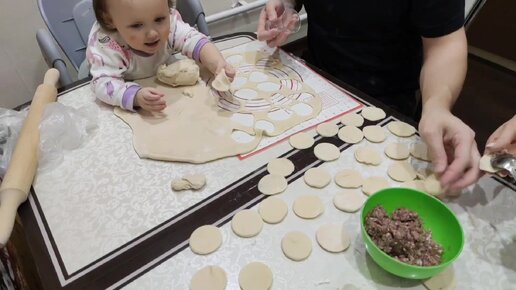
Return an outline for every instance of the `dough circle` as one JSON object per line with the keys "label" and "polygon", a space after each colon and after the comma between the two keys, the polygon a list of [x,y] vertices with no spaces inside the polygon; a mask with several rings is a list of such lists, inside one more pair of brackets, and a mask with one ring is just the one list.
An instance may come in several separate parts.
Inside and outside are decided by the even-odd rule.
{"label": "dough circle", "polygon": [[452,266],[448,266],[446,269],[435,276],[427,280],[423,281],[424,286],[428,289],[431,290],[454,290],[456,287],[456,280],[454,271]]}
{"label": "dough circle", "polygon": [[329,252],[336,253],[345,251],[349,247],[351,243],[351,239],[349,235],[345,230],[343,224],[324,224],[317,230],[316,235],[316,239],[319,245],[325,250]]}
{"label": "dough circle", "polygon": [[426,144],[422,143],[414,143],[411,148],[411,152],[410,152],[412,156],[418,159],[426,161],[431,161],[430,157],[428,153],[428,148]]}
{"label": "dough circle", "polygon": [[286,190],[288,184],[285,178],[286,177],[284,177],[280,175],[268,174],[261,178],[259,182],[258,183],[258,190],[262,193],[266,195],[273,195],[278,194]]}
{"label": "dough circle", "polygon": [[212,82],[211,85],[214,89],[218,91],[223,92],[229,91],[231,86],[231,82],[227,76],[224,70],[221,70],[216,76]]}
{"label": "dough circle", "polygon": [[416,179],[416,172],[411,164],[405,161],[399,161],[392,163],[389,167],[387,173],[394,181],[404,182]]}
{"label": "dough circle", "polygon": [[379,143],[383,142],[386,138],[386,136],[384,128],[380,126],[374,125],[370,126],[367,126],[363,128],[363,133],[365,138],[371,142],[378,143]]}
{"label": "dough circle", "polygon": [[189,243],[191,250],[195,253],[200,255],[204,255],[209,254],[215,251],[221,246],[222,242],[222,235],[220,230],[218,227],[211,225],[205,225],[196,229],[191,235],[189,239]]}
{"label": "dough circle", "polygon": [[395,135],[401,137],[409,137],[415,134],[416,130],[415,127],[407,123],[399,121],[393,121],[387,124],[387,126],[388,130]]}
{"label": "dough circle", "polygon": [[354,126],[344,126],[339,130],[338,135],[339,139],[340,139],[345,142],[351,144],[355,144],[361,142],[364,137],[364,135],[362,131],[358,128]]}
{"label": "dough circle", "polygon": [[379,108],[375,107],[366,107],[362,109],[361,114],[366,120],[373,121],[378,121],[385,118],[387,116],[386,115],[385,111]]}
{"label": "dough circle", "polygon": [[301,232],[297,231],[293,231],[286,234],[283,238],[281,242],[281,246],[282,250],[286,257],[294,261],[300,261],[304,260],[310,256],[312,249],[312,245],[311,241],[307,235]]}
{"label": "dough circle", "polygon": [[331,161],[339,159],[341,153],[338,147],[330,143],[318,143],[314,148],[314,153],[316,157],[320,160],[325,161]]}
{"label": "dough circle", "polygon": [[227,283],[227,278],[226,274],[224,270],[218,266],[211,266],[211,265],[203,268],[195,273],[191,281],[190,290],[204,290],[208,289],[217,290],[222,290],[226,289]]}
{"label": "dough circle", "polygon": [[375,193],[380,190],[391,187],[389,183],[385,178],[377,176],[372,176],[364,180],[364,183],[362,189],[363,193],[369,196]]}
{"label": "dough circle", "polygon": [[401,143],[389,143],[385,148],[385,155],[392,159],[397,160],[402,160],[407,159],[410,155],[410,151],[409,147],[405,144]]}
{"label": "dough circle", "polygon": [[279,198],[271,196],[261,202],[258,209],[260,215],[263,220],[267,223],[272,224],[276,224],[281,222],[287,216],[288,210],[288,206],[284,201]]}
{"label": "dough circle", "polygon": [[267,290],[271,288],[273,281],[273,274],[269,267],[263,263],[259,262],[251,262],[242,268],[239,274],[239,279],[238,277],[239,284],[242,290]]}
{"label": "dough circle", "polygon": [[355,113],[348,113],[350,114],[345,114],[340,120],[343,125],[346,126],[353,126],[358,127],[362,126],[364,122],[364,118],[362,116]]}
{"label": "dough circle", "polygon": [[490,173],[495,173],[498,171],[491,166],[491,159],[494,157],[491,155],[483,155],[480,160],[479,165],[480,170]]}
{"label": "dough circle", "polygon": [[291,174],[295,169],[293,162],[286,158],[278,158],[270,161],[269,162],[267,166],[267,169],[270,174],[274,175],[287,176]]}
{"label": "dough circle", "polygon": [[301,218],[308,219],[312,219],[317,217],[322,214],[324,210],[324,206],[321,200],[318,196],[312,195],[302,195],[295,200],[293,206],[293,210],[295,214]]}
{"label": "dough circle", "polygon": [[352,213],[358,211],[363,205],[366,199],[363,195],[356,191],[352,190],[348,190],[337,193],[333,199],[334,206],[338,209],[345,212]]}
{"label": "dough circle", "polygon": [[428,194],[435,196],[442,194],[443,192],[440,182],[436,175],[432,173],[423,181],[425,190]]}
{"label": "dough circle", "polygon": [[380,153],[377,152],[374,148],[370,147],[362,147],[355,150],[355,158],[358,162],[369,165],[373,165],[376,166],[381,164],[382,160]]}
{"label": "dough circle", "polygon": [[248,238],[253,237],[259,234],[263,227],[263,221],[260,215],[254,210],[246,209],[247,210],[242,210],[237,213],[233,218],[231,222],[231,226],[234,233],[239,236],[244,238]]}
{"label": "dough circle", "polygon": [[318,168],[311,168],[306,171],[304,175],[304,180],[306,184],[312,187],[318,188],[322,188],[326,186],[330,183],[331,179],[331,175],[325,170],[317,167]]}
{"label": "dough circle", "polygon": [[313,137],[309,134],[305,132],[301,132],[294,135],[289,138],[289,142],[291,146],[297,149],[306,149],[312,147],[315,141]]}
{"label": "dough circle", "polygon": [[335,175],[334,180],[337,185],[343,188],[357,188],[361,186],[362,186],[363,180],[363,179],[360,173],[355,170],[345,169],[340,171]]}
{"label": "dough circle", "polygon": [[339,127],[334,123],[328,122],[324,122],[326,123],[322,123],[317,126],[316,130],[318,133],[320,135],[324,137],[331,137],[335,136],[338,132],[339,131]]}

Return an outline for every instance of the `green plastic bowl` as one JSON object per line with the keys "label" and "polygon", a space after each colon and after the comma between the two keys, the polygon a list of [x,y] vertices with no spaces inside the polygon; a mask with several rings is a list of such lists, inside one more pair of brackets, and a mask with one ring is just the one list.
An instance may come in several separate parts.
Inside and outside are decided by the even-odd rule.
{"label": "green plastic bowl", "polygon": [[[395,275],[406,278],[413,279],[425,279],[436,275],[448,267],[460,254],[464,245],[464,235],[463,230],[457,218],[454,214],[446,205],[436,198],[422,192],[406,188],[390,188],[379,191],[368,198],[363,207],[361,213],[361,225],[362,239],[364,240],[367,251],[373,260],[383,269]],[[444,251],[441,264],[434,266],[416,266],[404,263],[388,255],[377,247],[365,230],[365,219],[368,213],[378,205],[382,205],[390,216],[395,209],[404,208],[417,212],[423,223],[424,228],[431,231],[433,240],[437,242],[443,247]]]}

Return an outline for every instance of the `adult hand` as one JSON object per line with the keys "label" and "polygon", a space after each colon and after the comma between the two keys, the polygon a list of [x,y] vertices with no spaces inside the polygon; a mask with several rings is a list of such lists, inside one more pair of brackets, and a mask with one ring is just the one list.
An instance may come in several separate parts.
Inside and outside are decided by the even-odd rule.
{"label": "adult hand", "polygon": [[[276,47],[284,43],[287,39],[290,33],[290,29],[279,29],[282,27],[268,27],[267,23],[277,23],[283,20],[279,18],[285,10],[284,1],[280,0],[269,0],[264,7],[261,12],[259,18],[257,33],[258,40],[262,41],[266,41],[269,47]],[[286,8],[292,8],[291,6]]]}
{"label": "adult hand", "polygon": [[158,90],[154,88],[150,87],[146,87],[140,89],[137,93],[134,104],[135,107],[138,106],[148,111],[159,112],[166,108],[166,102],[164,99],[164,94]]}
{"label": "adult hand", "polygon": [[480,157],[475,140],[474,141],[475,134],[470,128],[448,110],[444,109],[434,108],[423,113],[419,126],[419,130],[423,139],[428,146],[429,153],[433,164],[434,170],[440,177],[440,181],[442,186],[446,192],[458,192],[462,189],[474,183],[479,177],[479,163]]}
{"label": "adult hand", "polygon": [[502,125],[488,138],[485,152],[489,154],[490,153],[494,153],[502,151],[506,151],[512,154],[516,154],[516,114],[514,117]]}

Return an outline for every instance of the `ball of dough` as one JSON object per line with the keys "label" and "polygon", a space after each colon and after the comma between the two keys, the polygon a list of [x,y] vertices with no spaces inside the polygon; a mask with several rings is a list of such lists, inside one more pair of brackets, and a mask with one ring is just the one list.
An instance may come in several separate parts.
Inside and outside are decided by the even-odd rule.
{"label": "ball of dough", "polygon": [[363,138],[364,136],[362,131],[356,127],[354,126],[344,126],[339,130],[338,135],[339,139],[340,139],[344,142],[351,144],[355,144],[360,142]]}
{"label": "ball of dough", "polygon": [[318,168],[311,168],[306,171],[304,175],[304,179],[306,184],[312,187],[318,188],[322,188],[326,186],[330,183],[331,179],[331,175],[325,170],[317,167]]}
{"label": "ball of dough", "polygon": [[294,135],[289,138],[289,142],[291,146],[297,149],[306,149],[312,147],[315,141],[312,135],[309,134],[305,132],[301,132]]}
{"label": "ball of dough", "polygon": [[340,156],[341,153],[338,147],[332,144],[328,143],[320,143],[314,147],[314,153],[316,157],[320,160],[325,161],[330,161],[337,160]]}
{"label": "ball of dough", "polygon": [[386,117],[386,113],[382,109],[375,107],[364,107],[362,110],[361,115],[367,120],[375,122],[385,118]]}
{"label": "ball of dough", "polygon": [[281,246],[282,250],[286,257],[294,261],[300,261],[304,260],[310,256],[312,249],[312,245],[311,241],[307,235],[301,232],[297,231],[293,231],[286,234],[283,238],[281,242]]}
{"label": "ball of dough", "polygon": [[406,159],[410,156],[410,152],[409,148],[406,144],[400,143],[389,143],[385,148],[385,154],[390,158],[396,160],[401,160]]}
{"label": "ball of dough", "polygon": [[371,142],[378,143],[379,143],[383,142],[386,138],[386,136],[384,128],[380,126],[374,125],[372,126],[368,126],[364,127],[363,132],[365,138]]}
{"label": "ball of dough", "polygon": [[218,227],[211,225],[205,225],[196,229],[191,235],[189,239],[189,243],[191,250],[195,253],[200,255],[204,255],[209,254],[215,251],[221,246],[222,242],[222,235],[220,230]]}
{"label": "ball of dough", "polygon": [[267,169],[270,174],[283,176],[287,176],[291,174],[295,169],[293,162],[286,158],[278,158],[270,161],[267,166]]}
{"label": "ball of dough", "polygon": [[364,185],[363,183],[362,189],[363,193],[369,196],[383,189],[391,187],[389,183],[385,178],[376,176],[372,176],[364,180]]}
{"label": "ball of dough", "polygon": [[227,283],[227,277],[225,271],[221,268],[217,266],[206,266],[194,274],[191,281],[190,290],[204,290],[208,289],[215,290],[222,290],[226,289]]}
{"label": "ball of dough", "polygon": [[321,200],[318,196],[312,195],[302,195],[295,200],[293,206],[293,210],[296,215],[302,218],[307,219],[312,219],[317,217],[322,214],[324,210],[324,206]]}
{"label": "ball of dough", "polygon": [[164,64],[159,67],[157,73],[157,78],[162,82],[170,85],[174,87],[186,85],[190,86],[196,84],[198,80],[200,75],[200,71],[199,67],[193,59],[186,59],[178,60],[168,66]]}
{"label": "ball of dough", "polygon": [[387,124],[387,126],[390,132],[397,136],[402,137],[409,137],[415,134],[416,130],[413,126],[407,123],[399,121],[393,121]]}
{"label": "ball of dough", "polygon": [[263,222],[261,217],[256,211],[247,209],[248,210],[242,210],[237,213],[233,218],[231,224],[232,229],[235,234],[241,237],[246,238],[253,237],[259,234],[263,227]]}
{"label": "ball of dough", "polygon": [[288,184],[285,178],[286,177],[284,177],[280,175],[268,174],[261,178],[258,184],[258,190],[262,193],[266,195],[273,195],[278,194],[286,190]]}
{"label": "ball of dough", "polygon": [[359,172],[355,170],[346,169],[340,171],[336,174],[334,179],[336,184],[341,187],[346,188],[357,188],[361,186],[362,186],[363,180],[362,176]]}
{"label": "ball of dough", "polygon": [[340,122],[345,126],[353,126],[358,127],[362,126],[364,122],[364,118],[362,116],[355,113],[348,113],[341,117]]}
{"label": "ball of dough", "polygon": [[366,199],[363,195],[356,191],[350,190],[346,190],[336,194],[333,200],[334,206],[338,209],[342,211],[352,213],[358,211],[363,205]]}
{"label": "ball of dough", "polygon": [[243,267],[240,272],[238,280],[240,286],[242,290],[267,290],[271,288],[273,281],[273,274],[268,266],[260,262],[252,262]]}
{"label": "ball of dough", "polygon": [[284,201],[279,198],[271,196],[261,202],[258,210],[264,222],[271,224],[276,224],[281,222],[287,216],[288,210],[288,206]]}
{"label": "ball of dough", "polygon": [[330,122],[325,122],[327,123],[322,123],[317,126],[316,130],[318,133],[320,135],[324,137],[331,137],[335,136],[338,132],[339,131],[339,127],[335,124]]}
{"label": "ball of dough", "polygon": [[351,240],[349,235],[342,224],[325,224],[318,229],[316,233],[316,239],[319,245],[325,250],[329,252],[336,253],[344,251],[350,246]]}

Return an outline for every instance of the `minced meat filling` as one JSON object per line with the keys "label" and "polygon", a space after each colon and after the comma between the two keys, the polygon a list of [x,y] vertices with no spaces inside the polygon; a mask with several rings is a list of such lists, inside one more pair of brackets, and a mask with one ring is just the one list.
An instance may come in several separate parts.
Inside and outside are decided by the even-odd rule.
{"label": "minced meat filling", "polygon": [[377,246],[387,254],[405,263],[420,266],[432,266],[440,264],[443,252],[442,247],[432,240],[430,231],[424,230],[418,214],[407,209],[403,208],[396,209],[390,218],[382,206],[376,206],[366,217],[365,227],[367,232]]}

